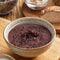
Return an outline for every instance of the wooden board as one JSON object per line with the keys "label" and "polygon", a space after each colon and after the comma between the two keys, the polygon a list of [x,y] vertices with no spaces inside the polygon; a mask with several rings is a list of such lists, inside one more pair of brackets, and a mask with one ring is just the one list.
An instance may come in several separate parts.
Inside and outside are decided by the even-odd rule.
{"label": "wooden board", "polygon": [[[11,21],[13,21],[19,18],[23,17],[22,10],[24,12],[24,15],[25,15],[25,13],[27,13],[26,17],[30,17],[31,15],[32,17],[36,17],[35,15],[37,14],[37,17],[39,15],[40,16],[40,10],[38,14],[36,11],[33,13],[33,16],[32,16],[32,14],[29,14],[33,12],[29,9],[27,7],[25,8],[23,7],[23,9],[22,9],[22,5],[23,5],[24,0],[18,0],[17,5],[14,7],[13,11],[7,15],[4,15],[4,16],[0,16],[1,17],[5,18],[6,19]],[[55,22],[56,19],[57,19],[57,21],[60,21],[59,19],[60,19],[59,17],[59,13],[50,12],[53,14],[54,13],[54,17],[53,18],[49,17],[49,18],[45,18],[46,15],[48,17],[48,15],[49,13],[45,14],[42,18],[43,18],[47,20],[49,19],[52,22],[52,21]],[[60,23],[58,24],[58,23],[55,24],[54,22],[53,24],[56,30],[57,30],[57,33],[60,33]],[[53,4],[53,1],[51,5],[55,5]],[[54,19],[55,16],[56,15],[56,18]],[[28,9],[28,11],[26,9]],[[50,14],[49,16],[51,16]],[[29,13],[29,12],[31,12]],[[51,2],[50,2],[51,3]],[[48,6],[49,6],[49,5]],[[24,11],[25,11],[25,12]],[[57,14],[57,15],[56,14]],[[59,19],[58,19],[59,18]]]}
{"label": "wooden board", "polygon": [[6,26],[6,25],[10,23],[11,22],[2,18],[0,18],[0,53],[8,54],[12,56],[17,60],[59,60],[60,56],[60,39],[58,38],[56,38],[50,49],[46,52],[39,56],[35,58],[24,58],[22,57],[17,55],[11,51],[11,50],[7,45],[4,40],[3,36],[3,32]]}
{"label": "wooden board", "polygon": [[[25,17],[37,17],[45,19],[50,22],[53,23],[60,23],[60,13],[58,12],[49,12],[45,14],[42,16],[40,16],[40,11],[42,10],[31,10],[30,7],[29,9],[25,3],[24,3],[22,7],[22,10]],[[54,4],[52,0],[50,0],[47,6],[45,7],[51,6],[55,5]]]}
{"label": "wooden board", "polygon": [[11,21],[13,21],[19,18],[23,17],[22,11],[22,7],[24,0],[18,0],[17,4],[14,8],[9,14],[5,15],[0,15],[0,17],[2,17]]}
{"label": "wooden board", "polygon": [[[55,28],[57,31],[57,33],[60,33],[60,13],[56,12],[49,12],[45,14],[42,16],[40,16],[40,12],[41,14],[40,10],[35,10],[37,11],[33,10],[30,10],[32,9],[28,8],[26,4],[24,3],[22,7],[22,10],[25,17],[36,17],[44,19],[48,21],[53,24]],[[50,0],[49,4],[45,7],[49,6],[53,6],[54,4],[52,0]]]}

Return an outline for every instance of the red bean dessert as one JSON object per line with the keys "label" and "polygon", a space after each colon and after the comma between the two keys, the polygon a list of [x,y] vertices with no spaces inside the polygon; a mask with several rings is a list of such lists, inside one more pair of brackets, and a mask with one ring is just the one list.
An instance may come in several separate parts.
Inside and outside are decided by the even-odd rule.
{"label": "red bean dessert", "polygon": [[45,27],[41,25],[33,23],[23,23],[25,24],[20,24],[16,26],[9,32],[8,37],[9,42],[14,45],[21,48],[35,48],[40,47],[50,42],[52,37],[50,31]]}

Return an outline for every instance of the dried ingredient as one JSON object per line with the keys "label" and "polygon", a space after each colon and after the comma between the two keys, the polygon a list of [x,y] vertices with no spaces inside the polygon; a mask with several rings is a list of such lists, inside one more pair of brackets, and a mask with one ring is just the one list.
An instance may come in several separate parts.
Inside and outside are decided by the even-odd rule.
{"label": "dried ingredient", "polygon": [[17,0],[0,0],[0,13],[6,13],[13,9],[14,5],[15,6],[17,2]]}
{"label": "dried ingredient", "polygon": [[41,11],[41,15],[44,15],[45,13],[54,11],[55,12],[60,12],[60,7],[58,6],[52,6],[48,7],[44,9]]}

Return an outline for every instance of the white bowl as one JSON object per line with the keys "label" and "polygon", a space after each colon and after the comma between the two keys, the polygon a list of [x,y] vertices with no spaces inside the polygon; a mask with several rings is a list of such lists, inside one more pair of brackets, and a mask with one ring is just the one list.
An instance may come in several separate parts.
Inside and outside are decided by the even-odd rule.
{"label": "white bowl", "polygon": [[[18,19],[12,22],[8,25],[7,26],[4,31],[4,37],[7,44],[12,50],[12,51],[21,56],[26,57],[35,57],[41,54],[47,50],[48,50],[54,40],[56,36],[56,32],[53,26],[48,22],[42,19],[33,17],[28,17],[24,18]],[[52,35],[52,40],[50,42],[43,46],[35,48],[22,48],[15,46],[9,42],[8,38],[8,34],[10,30],[14,27],[19,24],[23,24],[21,23],[37,23],[46,27],[47,28],[48,28]]]}
{"label": "white bowl", "polygon": [[0,60],[15,60],[12,56],[5,54],[0,54]]}

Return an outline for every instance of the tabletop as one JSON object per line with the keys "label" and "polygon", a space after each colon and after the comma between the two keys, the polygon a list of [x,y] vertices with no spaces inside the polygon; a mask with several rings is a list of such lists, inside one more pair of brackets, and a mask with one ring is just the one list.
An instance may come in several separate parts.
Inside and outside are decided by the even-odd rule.
{"label": "tabletop", "polygon": [[13,57],[17,60],[59,60],[60,56],[60,38],[56,37],[53,43],[49,49],[44,53],[34,58],[24,58],[20,56],[19,56],[12,51],[8,46],[6,43],[3,35],[5,27],[11,22],[11,21],[1,18],[0,19],[0,54],[7,54]]}
{"label": "tabletop", "polygon": [[11,21],[14,21],[15,20],[23,17],[22,10],[22,6],[24,2],[24,0],[18,0],[18,3],[17,4],[14,8],[9,14],[0,16],[1,17],[2,17]]}
{"label": "tabletop", "polygon": [[[15,20],[23,17],[22,10],[22,6],[24,2],[24,0],[18,0],[18,3],[17,4],[12,11],[12,12],[7,15],[1,16],[0,17],[2,17],[11,21],[14,21]],[[60,38],[60,34],[56,34],[58,35],[56,36]]]}
{"label": "tabletop", "polygon": [[[60,39],[59,38],[60,38],[60,34],[57,34],[57,37],[59,37],[59,38],[57,38],[51,49],[49,51],[47,51],[48,52],[34,59],[31,58],[31,59],[24,58],[17,55],[12,52],[10,48],[9,49],[5,42],[5,43],[2,35],[4,28],[7,24],[10,23],[8,20],[13,21],[19,18],[22,18],[23,17],[23,14],[22,14],[22,7],[24,0],[18,0],[18,2],[17,4],[16,7],[14,7],[13,11],[7,15],[4,16],[0,16],[0,17],[2,17],[4,18],[7,19],[7,22],[6,22],[6,20],[4,21],[4,24],[3,21],[0,21],[1,24],[0,24],[0,29],[1,31],[0,31],[0,43],[1,45],[0,45],[0,53],[5,53],[5,54],[8,54],[16,58],[16,59],[18,59],[18,60],[40,60],[41,59],[42,60],[42,58],[45,59],[46,58],[46,60],[48,60],[48,58],[46,58],[46,55],[47,57],[51,58],[51,57],[54,58],[58,56],[58,60],[60,56],[60,51],[59,50],[60,50],[60,48],[58,48],[58,46],[60,47],[59,45],[60,45],[59,41],[60,42]],[[56,42],[57,42],[57,45],[56,45]],[[2,42],[4,42],[4,44]],[[18,14],[18,13],[20,13]],[[1,28],[1,27],[3,27]],[[55,48],[55,47],[57,47]],[[58,49],[56,50],[56,49]],[[53,51],[51,52],[51,51]],[[53,54],[53,53],[55,53]],[[57,55],[56,54],[57,53]],[[52,60],[50,59],[50,60]],[[8,23],[7,22],[8,22]],[[2,29],[3,29],[3,30]],[[53,48],[54,47],[54,48]],[[55,49],[55,50],[54,50]],[[57,50],[58,50],[58,51]],[[54,52],[55,51],[55,52]],[[57,52],[56,52],[57,51]],[[52,53],[52,54],[51,54]],[[20,59],[19,58],[20,58]],[[53,60],[54,60],[54,59]]]}

